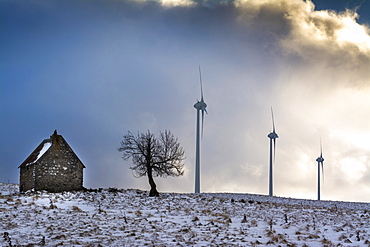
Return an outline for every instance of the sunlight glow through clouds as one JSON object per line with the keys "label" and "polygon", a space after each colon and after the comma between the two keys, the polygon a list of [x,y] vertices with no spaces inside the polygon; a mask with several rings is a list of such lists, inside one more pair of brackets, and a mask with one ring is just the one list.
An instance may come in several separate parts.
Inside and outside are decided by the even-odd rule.
{"label": "sunlight glow through clouds", "polygon": [[160,2],[163,6],[168,7],[175,7],[179,6],[186,7],[194,6],[195,4],[194,2],[187,0],[160,0]]}
{"label": "sunlight glow through clouds", "polygon": [[173,7],[190,7],[195,5],[196,4],[194,1],[190,0],[132,0],[130,1],[137,2],[141,2],[145,3],[150,2],[157,2],[161,4],[162,6],[170,8]]}
{"label": "sunlight glow through clouds", "polygon": [[350,182],[354,182],[357,180],[361,179],[363,175],[366,171],[366,167],[365,163],[367,162],[367,157],[363,156],[361,156],[356,158],[352,157],[345,158],[340,161],[340,164],[341,168],[345,174],[345,178]]}
{"label": "sunlight glow through clouds", "polygon": [[362,52],[366,52],[370,51],[370,41],[369,30],[364,26],[359,24],[354,20],[354,16],[347,16],[342,19],[343,27],[337,31],[336,36],[337,34],[337,39],[340,43],[344,44],[348,42],[352,43],[358,46],[358,47]]}
{"label": "sunlight glow through clouds", "polygon": [[241,170],[247,174],[250,174],[254,176],[255,177],[261,177],[263,174],[263,170],[261,166],[262,165],[255,166],[247,163],[245,164],[240,165]]}
{"label": "sunlight glow through clouds", "polygon": [[327,118],[327,124],[333,123],[330,129],[333,136],[339,136],[346,139],[354,144],[357,143],[356,146],[360,146],[366,150],[369,146],[369,142],[363,139],[368,128],[368,123],[370,120],[370,111],[369,113],[370,99],[369,97],[370,91],[369,89],[357,90],[354,88],[345,88],[341,89],[337,89],[333,91],[331,96],[326,97],[325,101],[327,106],[331,106],[336,105],[335,110],[330,111],[329,108],[321,118],[323,122]]}
{"label": "sunlight glow through clouds", "polygon": [[354,146],[363,150],[370,151],[370,133],[365,133],[357,131],[351,131],[340,129],[332,129],[331,131],[330,129],[330,134],[332,137],[336,137],[347,143],[351,143]]}
{"label": "sunlight glow through clouds", "polygon": [[[368,27],[357,23],[358,14],[349,10],[339,13],[326,10],[316,11],[312,2],[308,1],[304,3],[297,1],[296,5],[291,4],[288,8],[285,9],[285,18],[292,25],[292,29],[289,34],[282,41],[282,46],[289,50],[293,50],[304,56],[305,52],[301,50],[303,46],[320,47],[324,49],[337,45],[342,48],[349,44],[355,45],[362,52],[366,53],[370,51],[370,33]],[[246,11],[251,12],[247,8]],[[262,3],[258,2],[257,5]]]}
{"label": "sunlight glow through clouds", "polygon": [[[302,153],[299,158],[301,159],[296,163],[299,165],[299,169],[305,174],[306,174],[312,171],[312,167],[311,165],[316,163],[313,161],[313,157],[308,155],[307,153]],[[319,150],[318,153],[319,155]]]}

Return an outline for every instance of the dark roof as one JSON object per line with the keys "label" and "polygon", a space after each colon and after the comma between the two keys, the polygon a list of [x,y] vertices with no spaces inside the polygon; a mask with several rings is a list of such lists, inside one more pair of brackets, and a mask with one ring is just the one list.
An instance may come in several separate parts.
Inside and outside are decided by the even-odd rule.
{"label": "dark roof", "polygon": [[[47,144],[51,145],[51,141],[50,139],[46,139],[41,142],[41,143],[28,157],[18,168],[26,166],[35,162],[40,158],[43,154],[41,151],[48,151],[44,149],[44,147],[48,149]],[[41,156],[40,157],[40,152],[41,154]]]}
{"label": "dark roof", "polygon": [[46,139],[42,141],[40,145],[30,154],[27,158],[18,168],[24,167],[30,164],[34,163],[43,156],[48,149],[56,142],[63,141],[66,145],[73,153],[77,158],[84,168],[86,168],[85,166],[66,141],[62,136],[57,134],[57,133],[56,129],[51,137],[50,135],[50,139]]}

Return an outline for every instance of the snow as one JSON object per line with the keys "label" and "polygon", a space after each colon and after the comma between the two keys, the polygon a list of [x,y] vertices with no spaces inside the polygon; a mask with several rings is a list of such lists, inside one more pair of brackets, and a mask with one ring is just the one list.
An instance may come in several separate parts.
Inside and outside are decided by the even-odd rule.
{"label": "snow", "polygon": [[[13,245],[41,244],[44,237],[46,247],[59,245],[72,246],[194,246],[290,246],[370,246],[370,203],[363,203],[305,200],[246,194],[220,193],[185,194],[175,193],[163,193],[157,198],[148,197],[145,191],[130,189],[125,190],[105,189],[99,192],[75,192],[53,193],[40,192],[25,194],[10,193],[4,194],[3,191],[17,191],[9,189],[9,185],[0,184],[2,196],[0,196],[0,232],[7,232]],[[0,246],[9,246],[9,238],[0,238]]]}
{"label": "snow", "polygon": [[35,161],[34,161],[31,163],[29,164],[32,164],[38,161],[51,146],[53,144],[50,142],[45,142],[41,150],[38,155],[38,156]]}
{"label": "snow", "polygon": [[11,195],[15,194],[19,192],[19,188],[17,184],[5,183],[0,183],[0,196],[3,195]]}

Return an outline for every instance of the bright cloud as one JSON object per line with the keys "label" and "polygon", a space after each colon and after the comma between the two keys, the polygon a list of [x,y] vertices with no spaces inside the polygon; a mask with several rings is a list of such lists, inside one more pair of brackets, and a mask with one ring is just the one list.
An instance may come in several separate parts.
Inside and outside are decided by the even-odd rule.
{"label": "bright cloud", "polygon": [[349,158],[344,158],[342,159],[340,164],[342,169],[345,176],[344,176],[347,181],[352,183],[361,179],[364,175],[367,170],[365,163],[368,162],[368,157],[364,156],[360,157],[354,158],[353,157]]}
{"label": "bright cloud", "polygon": [[[278,32],[285,30],[287,33],[280,37],[283,46],[286,50],[296,52],[302,56],[306,56],[305,52],[309,47],[325,51],[330,47],[334,48],[338,45],[338,48],[348,49],[348,45],[353,45],[358,48],[360,52],[365,52],[369,57],[370,41],[369,28],[357,23],[355,19],[359,16],[354,12],[348,10],[341,13],[327,10],[317,11],[314,9],[314,5],[311,1],[291,0],[256,1],[240,0],[234,3],[241,11],[239,15],[239,20],[244,23],[263,26],[269,31]],[[276,33],[277,36],[282,33]]]}
{"label": "bright cloud", "polygon": [[189,0],[159,0],[162,5],[166,7],[180,7],[178,6],[186,7],[193,6],[196,4],[193,1]]}
{"label": "bright cloud", "polygon": [[343,46],[347,43],[353,44],[357,46],[361,52],[370,52],[370,32],[368,28],[366,26],[358,24],[355,19],[356,15],[352,14],[352,15],[348,14],[347,16],[342,17],[342,21],[343,25],[339,30],[337,30],[336,34],[338,42]]}

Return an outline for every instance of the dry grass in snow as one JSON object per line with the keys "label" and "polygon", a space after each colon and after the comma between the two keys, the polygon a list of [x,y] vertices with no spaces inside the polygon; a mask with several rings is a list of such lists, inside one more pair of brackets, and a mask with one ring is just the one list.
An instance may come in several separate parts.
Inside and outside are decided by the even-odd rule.
{"label": "dry grass in snow", "polygon": [[302,200],[246,194],[228,194],[224,193],[196,194],[163,193],[157,198],[148,197],[147,192],[136,190],[105,189],[99,192],[79,192],[51,193],[41,192],[19,195],[9,185],[1,184],[2,189],[0,199],[0,214],[1,246],[57,246],[61,245],[68,246],[220,246],[365,246],[370,246],[370,203],[358,203]]}

